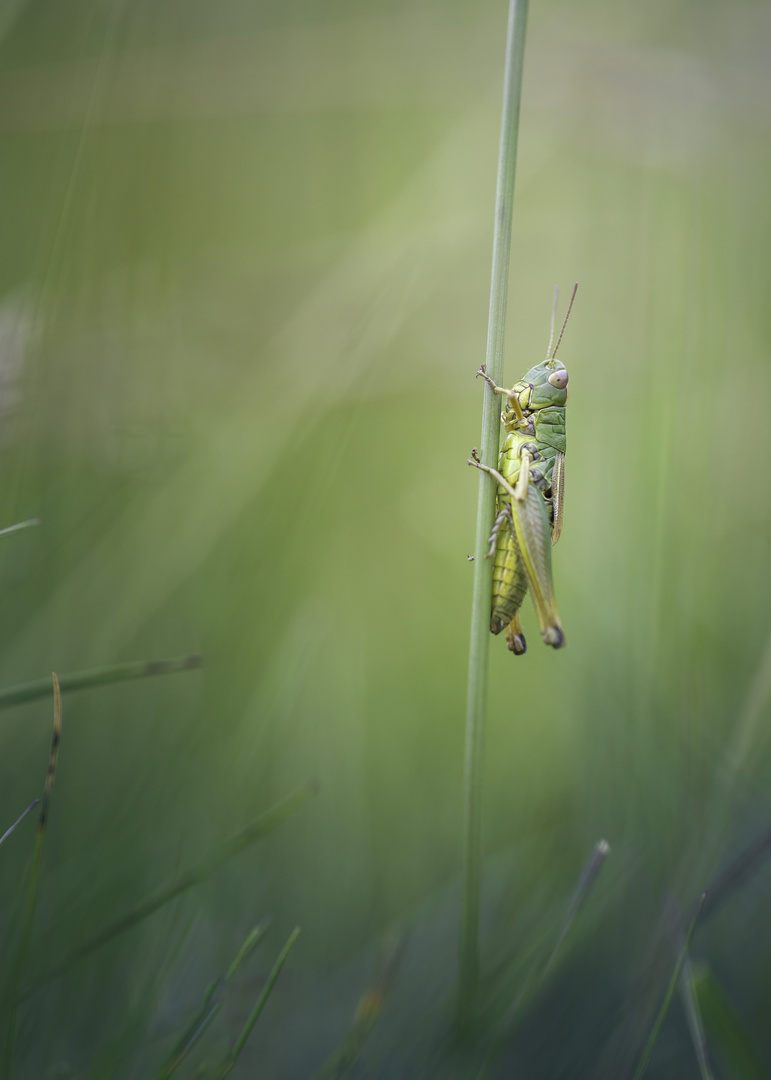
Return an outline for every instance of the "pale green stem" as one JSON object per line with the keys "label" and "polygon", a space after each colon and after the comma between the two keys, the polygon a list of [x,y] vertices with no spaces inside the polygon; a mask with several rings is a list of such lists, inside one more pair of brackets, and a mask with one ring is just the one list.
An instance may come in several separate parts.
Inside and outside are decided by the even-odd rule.
{"label": "pale green stem", "polygon": [[[481,787],[486,709],[492,564],[485,556],[494,519],[495,481],[480,471],[476,535],[467,703],[459,945],[459,974],[458,1021],[461,1028],[469,1028],[477,1013],[479,974],[478,944],[481,882]],[[527,0],[510,0],[496,197],[491,286],[485,370],[497,385],[502,384],[513,197],[527,10]],[[483,463],[490,465],[498,461],[500,404],[490,387],[485,383],[480,450]]]}

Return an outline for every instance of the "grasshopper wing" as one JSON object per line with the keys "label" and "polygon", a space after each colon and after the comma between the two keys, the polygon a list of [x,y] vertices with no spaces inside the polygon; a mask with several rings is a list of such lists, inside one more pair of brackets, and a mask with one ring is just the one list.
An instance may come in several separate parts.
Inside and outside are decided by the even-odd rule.
{"label": "grasshopper wing", "polygon": [[557,648],[564,646],[564,636],[554,597],[551,569],[551,554],[552,538],[546,505],[541,494],[533,483],[529,483],[523,498],[512,500],[512,513],[518,548],[525,568],[539,623],[540,632],[545,643]]}

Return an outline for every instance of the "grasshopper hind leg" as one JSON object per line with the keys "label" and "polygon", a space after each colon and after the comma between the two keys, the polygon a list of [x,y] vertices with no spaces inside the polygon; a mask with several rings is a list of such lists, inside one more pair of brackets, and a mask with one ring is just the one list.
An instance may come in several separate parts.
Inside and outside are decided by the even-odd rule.
{"label": "grasshopper hind leg", "polygon": [[506,627],[505,635],[508,649],[516,655],[522,655],[526,653],[527,649],[526,641],[523,633],[519,615],[517,614]]}

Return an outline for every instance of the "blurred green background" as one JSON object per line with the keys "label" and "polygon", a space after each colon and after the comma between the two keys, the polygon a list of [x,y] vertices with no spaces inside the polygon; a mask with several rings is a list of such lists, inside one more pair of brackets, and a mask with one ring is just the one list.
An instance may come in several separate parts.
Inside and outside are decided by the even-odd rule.
{"label": "blurred green background", "polygon": [[[465,460],[479,440],[482,388],[473,373],[484,358],[506,3],[259,0],[8,0],[0,13],[0,526],[39,515],[44,525],[0,540],[0,686],[120,661],[202,652],[202,671],[79,692],[65,698],[62,743],[28,968],[30,978],[203,857],[298,785],[314,779],[320,792],[289,821],[182,898],[46,984],[20,1008],[14,1078],[151,1077],[253,924],[272,913],[271,938],[229,989],[225,1012],[179,1075],[192,1076],[233,1041],[291,927],[303,931],[234,1076],[313,1077],[345,1037],[386,942],[403,940],[381,1016],[349,1073],[387,1078],[467,1075],[448,1034],[455,966],[466,673],[477,480]],[[581,287],[559,355],[571,373],[565,526],[555,557],[556,592],[569,646],[559,654],[540,646],[530,601],[523,614],[531,651],[518,661],[493,641],[485,787],[485,971],[503,963],[512,995],[538,948],[549,950],[592,845],[603,836],[613,849],[560,965],[490,1074],[534,1078],[631,1076],[675,960],[661,911],[670,896],[687,912],[707,882],[769,825],[771,653],[770,322],[771,8],[767,3],[532,0],[528,31],[512,249],[506,371],[512,382],[546,353],[553,285]],[[694,940],[716,1077],[771,1076],[769,871],[760,866],[703,925]],[[46,700],[1,713],[0,832],[40,792],[47,767],[52,707]],[[18,941],[18,892],[34,848],[31,816],[0,850],[0,907],[7,959]],[[681,1005],[675,1001],[648,1075],[699,1077]]]}

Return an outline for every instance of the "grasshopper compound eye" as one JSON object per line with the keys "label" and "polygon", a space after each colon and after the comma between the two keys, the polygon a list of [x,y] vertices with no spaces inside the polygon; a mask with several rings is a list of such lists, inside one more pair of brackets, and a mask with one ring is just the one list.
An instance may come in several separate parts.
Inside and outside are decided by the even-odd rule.
{"label": "grasshopper compound eye", "polygon": [[563,389],[567,387],[569,379],[568,373],[565,369],[561,369],[552,373],[548,378],[548,382],[555,387],[559,389]]}

